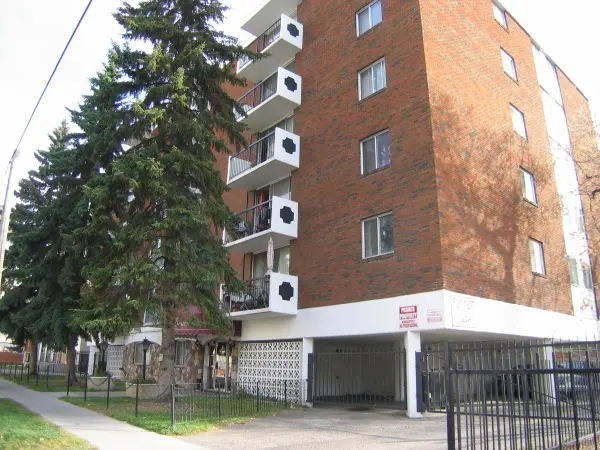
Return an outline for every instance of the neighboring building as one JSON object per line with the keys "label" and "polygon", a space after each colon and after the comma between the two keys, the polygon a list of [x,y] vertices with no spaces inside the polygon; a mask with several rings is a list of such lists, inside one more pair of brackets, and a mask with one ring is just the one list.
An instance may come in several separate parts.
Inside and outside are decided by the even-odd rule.
{"label": "neighboring building", "polygon": [[[256,62],[239,61],[238,74],[257,84],[245,93],[236,89],[247,115],[239,118],[249,127],[249,147],[218,163],[232,190],[226,197],[231,208],[240,212],[236,231],[223,240],[248,287],[245,293],[222,293],[233,319],[244,322],[235,364],[238,380],[308,379],[310,401],[377,398],[408,407],[408,416],[417,417],[416,357],[422,346],[450,339],[471,340],[581,339],[599,337],[592,265],[575,165],[571,153],[571,139],[590,130],[590,113],[586,98],[501,5],[488,0],[461,2],[454,0],[267,0],[248,19],[242,28],[259,37],[250,47],[271,55]],[[270,238],[275,246],[273,274],[267,275],[266,250]]]}

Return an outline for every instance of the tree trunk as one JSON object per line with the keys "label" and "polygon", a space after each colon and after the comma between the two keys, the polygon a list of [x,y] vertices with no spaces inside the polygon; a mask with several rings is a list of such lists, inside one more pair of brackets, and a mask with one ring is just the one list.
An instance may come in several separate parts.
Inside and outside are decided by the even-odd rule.
{"label": "tree trunk", "polygon": [[169,400],[171,395],[170,386],[174,378],[175,343],[175,328],[171,325],[167,326],[163,324],[162,333],[162,359],[159,365],[158,381],[159,387],[159,398],[163,400]]}
{"label": "tree trunk", "polygon": [[38,344],[33,342],[34,341],[29,341],[29,346],[31,354],[29,364],[29,373],[34,376],[37,372],[38,360]]}
{"label": "tree trunk", "polygon": [[75,358],[76,354],[75,347],[77,339],[70,336],[68,340],[66,360],[67,368],[67,373],[65,374],[67,382],[71,385],[77,381],[77,374],[76,369]]}

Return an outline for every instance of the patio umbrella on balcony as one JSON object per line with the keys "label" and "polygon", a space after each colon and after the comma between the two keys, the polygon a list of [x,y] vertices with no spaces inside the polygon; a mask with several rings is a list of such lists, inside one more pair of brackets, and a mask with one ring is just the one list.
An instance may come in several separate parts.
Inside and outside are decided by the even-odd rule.
{"label": "patio umbrella on balcony", "polygon": [[270,275],[272,273],[274,264],[274,247],[273,240],[274,239],[270,238],[268,243],[267,254],[267,270],[266,275]]}

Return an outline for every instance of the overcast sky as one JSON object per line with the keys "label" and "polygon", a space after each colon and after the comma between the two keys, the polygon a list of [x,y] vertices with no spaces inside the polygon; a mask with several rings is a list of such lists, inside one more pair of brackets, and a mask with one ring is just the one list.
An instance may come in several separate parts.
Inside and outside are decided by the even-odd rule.
{"label": "overcast sky", "polygon": [[[25,0],[27,1],[0,1],[0,97],[2,104],[0,120],[3,137],[0,143],[0,180],[36,101],[73,28],[89,0]],[[502,0],[505,6],[530,33],[542,47],[561,67],[590,99],[596,116],[600,117],[600,58],[596,52],[600,37],[600,0]],[[18,159],[13,181],[13,187],[36,165],[32,155],[35,150],[47,148],[48,142],[47,135],[67,116],[66,107],[75,108],[89,88],[89,79],[100,69],[111,41],[119,39],[120,29],[110,14],[121,4],[121,0],[95,0],[92,5],[40,106],[21,145],[22,156]],[[223,0],[231,8],[225,27],[227,32],[246,41],[250,36],[239,29],[244,19],[262,0]]]}

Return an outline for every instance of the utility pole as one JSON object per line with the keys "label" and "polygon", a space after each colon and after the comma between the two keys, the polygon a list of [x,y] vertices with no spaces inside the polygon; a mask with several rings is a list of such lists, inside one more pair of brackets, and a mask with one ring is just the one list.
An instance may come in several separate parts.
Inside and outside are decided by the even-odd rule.
{"label": "utility pole", "polygon": [[14,164],[19,154],[19,150],[17,147],[14,151],[9,161],[8,175],[8,179],[5,192],[3,205],[2,206],[2,214],[0,224],[0,292],[1,290],[1,285],[4,266],[4,260],[7,238],[7,232],[8,219],[10,211],[8,207],[8,202],[10,191]]}

